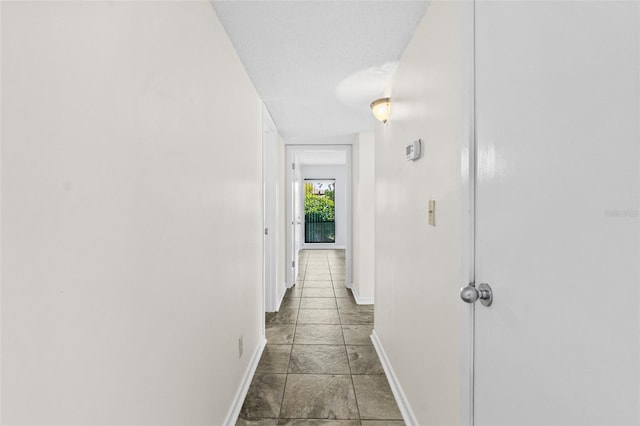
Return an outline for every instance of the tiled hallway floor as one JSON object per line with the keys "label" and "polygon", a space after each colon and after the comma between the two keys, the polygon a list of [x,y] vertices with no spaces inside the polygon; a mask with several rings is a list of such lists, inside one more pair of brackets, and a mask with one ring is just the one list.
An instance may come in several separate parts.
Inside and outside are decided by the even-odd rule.
{"label": "tiled hallway floor", "polygon": [[343,250],[308,250],[301,252],[299,274],[296,286],[288,290],[279,312],[266,314],[267,344],[243,405],[237,425],[295,425],[392,426],[404,424],[385,375],[370,338],[373,326],[373,306],[357,305],[350,291],[344,287],[345,260]]}

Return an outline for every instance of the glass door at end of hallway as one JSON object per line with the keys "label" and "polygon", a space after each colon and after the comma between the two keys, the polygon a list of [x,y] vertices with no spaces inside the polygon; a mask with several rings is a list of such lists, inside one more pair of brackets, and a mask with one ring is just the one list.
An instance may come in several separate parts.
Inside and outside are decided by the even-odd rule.
{"label": "glass door at end of hallway", "polygon": [[305,217],[305,243],[309,244],[318,243],[335,243],[335,179],[305,179],[304,213]]}

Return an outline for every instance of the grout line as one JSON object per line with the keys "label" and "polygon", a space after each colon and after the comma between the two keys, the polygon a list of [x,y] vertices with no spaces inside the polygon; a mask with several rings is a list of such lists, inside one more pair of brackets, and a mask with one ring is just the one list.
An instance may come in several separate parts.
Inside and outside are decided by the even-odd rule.
{"label": "grout line", "polygon": [[[361,423],[362,416],[361,416],[357,394],[355,389],[355,385],[353,377],[353,373],[351,363],[344,333],[342,317],[341,312],[338,305],[338,312],[340,324],[340,328],[342,335],[344,345],[344,349],[347,360],[347,362],[349,369],[349,374],[355,403],[358,417],[358,419]],[[335,286],[334,289],[334,295],[335,293]],[[333,278],[332,280],[332,286],[333,284]],[[335,301],[337,306],[337,299],[336,301]],[[350,296],[353,297],[353,295]]]}
{"label": "grout line", "polygon": [[[342,344],[324,343],[326,344],[316,343],[312,345],[325,346],[342,346],[347,359],[347,363],[349,370],[349,374],[302,373],[288,373],[291,366],[293,350],[294,346],[298,345],[295,338],[299,321],[299,317],[301,308],[302,294],[298,303],[298,310],[294,325],[293,338],[285,375],[285,384],[278,419],[287,419],[282,417],[284,404],[284,400],[289,374],[305,375],[340,376],[348,376],[351,382],[358,418],[353,420],[360,422],[361,416],[353,379],[353,375],[345,338],[341,313],[337,300],[338,296],[336,295],[331,268],[326,251],[324,254],[332,284],[334,308],[338,313],[338,324],[308,324],[311,325],[338,325],[342,339]],[[302,290],[304,293],[304,282],[306,279],[307,265],[312,256],[307,256],[305,267],[304,279],[302,281]],[[340,259],[340,263],[345,263],[345,259]],[[346,297],[353,298],[353,294]],[[328,420],[321,417],[319,420]],[[316,419],[309,417],[307,420]],[[301,421],[306,419],[297,419]]]}
{"label": "grout line", "polygon": [[[291,346],[291,350],[289,354],[289,358],[286,369],[285,374],[285,380],[279,413],[278,414],[278,418],[281,418],[282,412],[284,405],[284,401],[289,373],[289,369],[290,367],[293,350],[295,343],[295,338],[297,329],[297,325],[300,308],[301,302],[301,296],[298,302],[298,310],[296,316],[296,320],[294,324],[293,331]],[[308,261],[308,257],[305,262],[305,268],[304,275],[302,281],[302,291],[304,291],[304,278],[306,277],[306,273]],[[297,259],[299,262],[300,258]],[[297,282],[297,276],[296,279]]]}

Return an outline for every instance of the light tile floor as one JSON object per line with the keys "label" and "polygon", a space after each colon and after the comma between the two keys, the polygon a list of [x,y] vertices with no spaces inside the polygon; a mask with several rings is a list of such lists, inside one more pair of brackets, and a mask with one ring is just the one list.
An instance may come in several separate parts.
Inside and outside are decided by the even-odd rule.
{"label": "light tile floor", "polygon": [[245,400],[237,425],[289,425],[394,426],[404,424],[376,352],[369,337],[372,331],[374,311],[372,305],[357,305],[350,291],[344,287],[345,260],[343,250],[308,250],[301,252],[299,274],[296,285],[288,290],[279,312],[266,314],[267,344]]}

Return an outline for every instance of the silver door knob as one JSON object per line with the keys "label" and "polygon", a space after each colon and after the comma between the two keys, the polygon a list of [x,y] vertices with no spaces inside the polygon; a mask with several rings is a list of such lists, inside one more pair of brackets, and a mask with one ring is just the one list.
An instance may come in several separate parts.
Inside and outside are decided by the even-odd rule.
{"label": "silver door knob", "polygon": [[484,306],[490,306],[493,300],[493,296],[491,288],[487,283],[481,283],[476,289],[475,283],[471,283],[460,290],[460,296],[463,301],[467,303],[475,303],[479,299]]}

